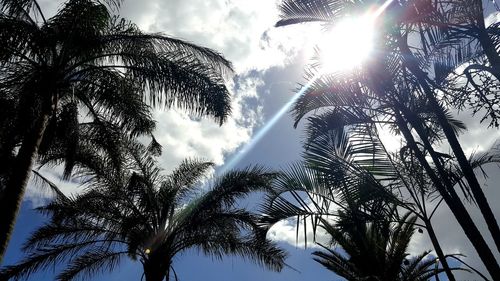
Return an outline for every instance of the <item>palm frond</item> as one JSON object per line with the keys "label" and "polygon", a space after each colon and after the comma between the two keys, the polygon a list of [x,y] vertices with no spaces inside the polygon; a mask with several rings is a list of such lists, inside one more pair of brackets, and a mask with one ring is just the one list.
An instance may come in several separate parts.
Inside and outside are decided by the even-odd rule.
{"label": "palm frond", "polygon": [[[266,238],[265,229],[259,221],[260,217],[238,206],[239,201],[254,192],[270,192],[270,185],[276,174],[262,167],[251,167],[238,171],[231,171],[214,181],[212,188],[204,192],[195,190],[196,185],[213,163],[194,159],[185,160],[171,175],[163,175],[155,159],[148,151],[147,147],[132,139],[125,139],[125,148],[121,150],[121,165],[107,168],[112,160],[106,150],[94,151],[91,144],[80,141],[75,160],[76,174],[86,178],[81,182],[87,188],[83,193],[70,197],[60,196],[37,210],[50,217],[49,222],[34,232],[22,249],[29,254],[25,260],[14,266],[6,267],[3,273],[6,277],[25,278],[36,271],[45,270],[55,264],[67,265],[59,273],[57,280],[70,280],[89,277],[99,272],[109,271],[118,266],[121,257],[126,254],[133,260],[141,259],[145,263],[160,267],[170,263],[173,256],[189,248],[197,248],[209,255],[218,258],[228,254],[241,256],[269,269],[278,271],[283,268],[286,255],[277,245]],[[55,154],[45,161],[57,161],[59,156]],[[155,259],[156,254],[160,256],[160,261]]]}
{"label": "palm frond", "polygon": [[362,279],[356,274],[357,270],[349,261],[348,258],[344,256],[339,253],[327,248],[323,246],[326,251],[316,251],[312,253],[314,260],[322,265],[327,269],[349,280],[357,280]]}
{"label": "palm frond", "polygon": [[1,271],[0,276],[3,276],[7,278],[25,278],[37,271],[49,269],[53,266],[71,258],[80,251],[88,248],[92,246],[93,242],[89,242],[85,243],[70,243],[63,245],[53,245],[52,247],[44,248],[39,248],[15,266],[7,266]]}
{"label": "palm frond", "polygon": [[256,192],[265,192],[270,190],[272,181],[276,176],[276,174],[270,170],[261,166],[253,166],[240,170],[236,170],[228,172],[215,180],[211,189],[203,195],[202,199],[198,203],[198,208],[205,209],[215,209],[234,206],[237,200],[243,199],[251,193]]}
{"label": "palm frond", "polygon": [[126,252],[121,252],[111,251],[106,247],[98,247],[88,251],[72,260],[68,267],[59,274],[55,279],[62,281],[68,281],[80,278],[89,278],[95,276],[97,272],[111,272],[119,265],[121,258]]}
{"label": "palm frond", "polygon": [[[369,125],[361,125],[357,126],[353,126],[346,132],[343,127],[319,133],[317,133],[318,137],[306,144],[305,158],[307,162],[327,175],[333,173],[348,171],[354,174],[370,173],[374,178],[388,180],[396,179],[397,175],[393,165],[380,141],[374,132],[375,128]],[[336,178],[332,177],[335,183],[344,180],[341,178]]]}
{"label": "palm frond", "polygon": [[[291,110],[294,117],[295,122],[294,126],[297,126],[298,122],[308,113],[319,109],[332,107],[333,108],[340,108],[337,110],[342,110],[342,108],[358,106],[360,110],[366,108],[370,101],[370,97],[364,93],[366,88],[360,84],[354,83],[349,79],[340,78],[333,75],[325,75],[314,81],[306,89],[301,89],[306,86],[299,87],[298,91],[303,91],[303,93],[298,99]],[[356,114],[357,112],[350,111],[352,114]]]}
{"label": "palm frond", "polygon": [[338,0],[285,0],[280,3],[279,8],[281,12],[281,20],[276,23],[276,26],[282,26],[300,23],[311,22],[330,22],[335,20],[340,14],[341,16],[343,10],[347,10],[349,5],[353,5],[352,1]]}
{"label": "palm frond", "polygon": [[200,187],[195,184],[202,182],[203,176],[207,176],[209,169],[213,168],[215,164],[213,162],[209,162],[198,159],[186,159],[169,175],[167,179],[163,184],[160,192],[165,191],[166,193],[174,191],[175,193],[173,196],[180,202],[187,199],[186,197],[195,195],[193,196],[199,195],[191,193],[196,193],[196,189]]}
{"label": "palm frond", "polygon": [[[492,148],[484,152],[471,154],[468,160],[470,165],[474,170],[478,170],[482,173],[484,177],[489,177],[484,168],[487,164],[500,164],[500,153],[498,149],[498,144],[495,144]],[[468,184],[464,179],[464,175],[459,165],[454,161],[450,161],[448,164],[448,171],[450,179],[454,185],[458,185],[467,200],[474,202],[474,198]]]}
{"label": "palm frond", "polygon": [[43,175],[37,170],[32,170],[33,179],[35,184],[35,185],[40,187],[44,190],[48,190],[50,192],[54,194],[58,197],[65,197],[64,193],[60,190],[58,186]]}

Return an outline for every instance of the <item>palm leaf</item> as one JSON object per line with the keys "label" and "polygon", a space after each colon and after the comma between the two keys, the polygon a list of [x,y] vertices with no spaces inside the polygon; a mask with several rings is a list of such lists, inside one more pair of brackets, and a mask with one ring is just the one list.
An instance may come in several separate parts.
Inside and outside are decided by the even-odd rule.
{"label": "palm leaf", "polygon": [[338,0],[285,0],[280,3],[279,8],[281,12],[281,20],[276,23],[276,26],[282,26],[300,23],[311,22],[330,22],[336,19],[341,12],[348,9],[347,6],[353,5],[352,1]]}

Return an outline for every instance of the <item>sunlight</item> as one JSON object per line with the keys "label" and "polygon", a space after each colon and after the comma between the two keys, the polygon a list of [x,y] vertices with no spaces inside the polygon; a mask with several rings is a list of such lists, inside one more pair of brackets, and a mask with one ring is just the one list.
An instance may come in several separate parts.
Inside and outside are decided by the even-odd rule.
{"label": "sunlight", "polygon": [[373,48],[374,26],[374,18],[371,14],[364,16],[347,18],[335,25],[318,44],[318,50],[320,58],[321,70],[324,73],[330,73],[340,71],[348,71],[362,64],[371,53]]}
{"label": "sunlight", "polygon": [[[273,127],[290,109],[291,107],[318,78],[324,73],[328,71],[335,71],[335,67],[344,66],[344,70],[352,69],[364,61],[371,54],[373,47],[373,42],[375,31],[374,25],[375,21],[394,0],[386,0],[382,5],[375,10],[364,15],[358,18],[348,18],[331,31],[331,33],[320,43],[320,47],[326,50],[328,46],[330,51],[323,53],[329,58],[324,57],[323,70],[316,74],[277,112],[272,117],[252,138],[249,142],[236,153],[232,157],[221,169],[220,172],[222,174],[236,167],[237,165],[245,156]],[[335,41],[341,41],[342,38],[346,38],[342,44],[335,44]],[[324,62],[329,62],[325,67]],[[347,51],[343,52],[342,48]],[[335,65],[336,60],[338,66]],[[348,61],[347,57],[351,58]]]}

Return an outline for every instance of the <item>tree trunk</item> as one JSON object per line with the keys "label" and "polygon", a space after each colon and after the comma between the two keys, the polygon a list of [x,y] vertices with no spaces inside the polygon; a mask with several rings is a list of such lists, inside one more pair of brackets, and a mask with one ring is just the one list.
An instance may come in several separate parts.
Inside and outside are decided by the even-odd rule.
{"label": "tree trunk", "polygon": [[438,257],[440,262],[444,269],[449,281],[456,281],[456,280],[450,268],[442,249],[440,244],[435,233],[432,225],[430,221],[431,220],[426,219],[425,221],[424,219],[425,226],[434,249]]}
{"label": "tree trunk", "polygon": [[161,270],[156,270],[152,268],[151,268],[147,270],[144,270],[145,278],[146,281],[163,281],[165,277],[165,273],[160,271]]}
{"label": "tree trunk", "polygon": [[436,99],[432,90],[428,84],[426,75],[416,64],[416,59],[404,40],[400,36],[399,41],[399,46],[404,58],[407,58],[407,64],[408,68],[417,79],[431,105],[433,111],[436,115],[439,123],[442,128],[444,133],[457,160],[477,204],[485,220],[498,251],[500,252],[500,228],[485,196],[470,164],[464,152],[452,127],[448,122],[445,114]]}
{"label": "tree trunk", "polygon": [[492,69],[492,73],[491,74],[495,76],[495,77],[500,83],[500,58],[491,39],[488,35],[486,31],[484,30],[483,32],[482,30],[478,36],[478,39],[490,64],[490,68]]}
{"label": "tree trunk", "polygon": [[494,280],[500,280],[500,268],[491,250],[488,246],[486,242],[458,196],[452,187],[446,188],[430,166],[425,157],[418,147],[405,122],[399,112],[395,112],[398,125],[410,148],[414,151],[415,155],[429,176],[436,188],[438,190],[462,228],[467,237],[474,247],[485,266],[493,279]]}
{"label": "tree trunk", "polygon": [[147,281],[162,281],[164,280],[169,281],[169,273],[170,263],[160,262],[157,261],[159,260],[154,258],[146,261],[145,261],[143,266],[145,279]]}
{"label": "tree trunk", "polygon": [[[497,249],[500,253],[500,228],[481,187],[470,163],[465,155],[456,135],[450,125],[445,118],[446,118],[443,112],[439,110],[441,114],[437,114],[441,125],[451,147],[458,161],[459,165],[462,170],[471,190],[475,200],[485,220],[495,243]],[[433,102],[435,106],[439,107],[436,101]]]}
{"label": "tree trunk", "polygon": [[484,21],[484,12],[482,4],[482,0],[476,0],[476,5],[479,5],[480,9],[479,15],[477,15],[481,17],[477,19],[477,24],[479,25],[478,30],[479,30],[478,35],[478,40],[483,49],[486,56],[490,64],[491,70],[492,68],[492,73],[500,83],[500,57],[496,50],[495,45],[492,39],[487,32],[487,28]]}
{"label": "tree trunk", "polygon": [[42,107],[42,112],[35,122],[34,127],[25,134],[19,151],[12,165],[12,172],[7,182],[0,207],[0,265],[2,261],[8,245],[23,198],[30,175],[33,163],[49,120],[52,109],[52,104],[48,104]]}
{"label": "tree trunk", "polygon": [[[422,125],[419,121],[417,116],[413,116],[415,115],[410,112],[405,113],[411,118],[408,119],[414,121],[409,123],[412,124],[417,133],[420,137],[423,143],[425,148],[429,153],[435,164],[437,169],[440,174],[445,175],[446,173],[444,166],[441,164],[439,156],[437,155],[429,141],[426,137],[427,137],[425,133],[424,129]],[[449,192],[447,192],[451,195],[452,199],[453,197],[458,203],[460,199],[454,190],[454,186],[450,181],[448,177],[444,177],[443,180],[444,184],[448,187]],[[437,238],[432,228],[429,234],[430,237],[432,242],[432,235],[437,242]],[[432,227],[429,221],[429,225]],[[426,224],[427,226],[427,221]],[[434,241],[433,244],[434,246]]]}

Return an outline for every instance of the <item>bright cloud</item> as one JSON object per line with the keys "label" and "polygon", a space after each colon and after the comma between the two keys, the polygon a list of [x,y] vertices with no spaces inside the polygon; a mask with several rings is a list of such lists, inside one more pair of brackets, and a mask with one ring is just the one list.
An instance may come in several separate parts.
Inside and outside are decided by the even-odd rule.
{"label": "bright cloud", "polygon": [[[239,82],[233,97],[232,106],[232,114],[225,124],[220,126],[215,122],[207,118],[197,119],[190,118],[188,114],[180,110],[170,110],[156,111],[155,118],[157,121],[157,128],[156,137],[158,141],[163,147],[163,153],[160,159],[161,165],[165,170],[169,171],[176,167],[182,160],[188,157],[201,158],[212,161],[217,165],[224,165],[224,159],[227,154],[233,152],[241,145],[250,139],[254,128],[260,120],[259,112],[261,107],[258,103],[256,92],[262,81],[257,78],[244,78]],[[247,106],[252,103],[256,104],[253,106]]]}
{"label": "bright cloud", "polygon": [[151,32],[160,32],[218,50],[233,62],[238,76],[233,98],[233,114],[226,124],[220,127],[209,119],[193,120],[185,113],[179,110],[158,111],[155,116],[158,122],[157,139],[165,148],[161,163],[168,170],[176,166],[185,157],[200,157],[213,161],[218,165],[224,165],[225,155],[234,151],[251,139],[253,131],[259,120],[261,107],[248,105],[249,101],[254,105],[259,103],[258,87],[262,84],[261,75],[272,67],[281,67],[292,61],[314,33],[305,31],[305,26],[290,28],[275,28],[274,25],[279,18],[277,6],[278,1],[262,0],[249,1],[245,0],[174,0],[170,1],[155,0],[127,1],[122,5],[121,15],[134,21],[144,30]]}
{"label": "bright cloud", "polygon": [[268,0],[173,0],[169,1],[157,0],[145,0],[143,1],[125,1],[122,10],[122,15],[133,20],[143,29],[152,32],[161,32],[218,50],[234,63],[236,70],[241,73],[251,70],[263,71],[275,66],[282,66],[294,58],[298,51],[308,43],[311,37],[318,33],[319,29],[315,33],[305,26],[296,26],[292,28],[275,28],[274,25],[279,18],[277,6],[278,1]]}
{"label": "bright cloud", "polygon": [[315,236],[310,220],[307,220],[304,229],[304,223],[302,219],[298,226],[296,219],[291,219],[287,220],[284,220],[277,223],[269,230],[268,234],[268,238],[275,241],[284,242],[299,248],[303,248],[307,245],[308,248],[320,247],[317,243],[324,245],[329,245],[330,239],[327,233],[322,229],[318,228]]}

